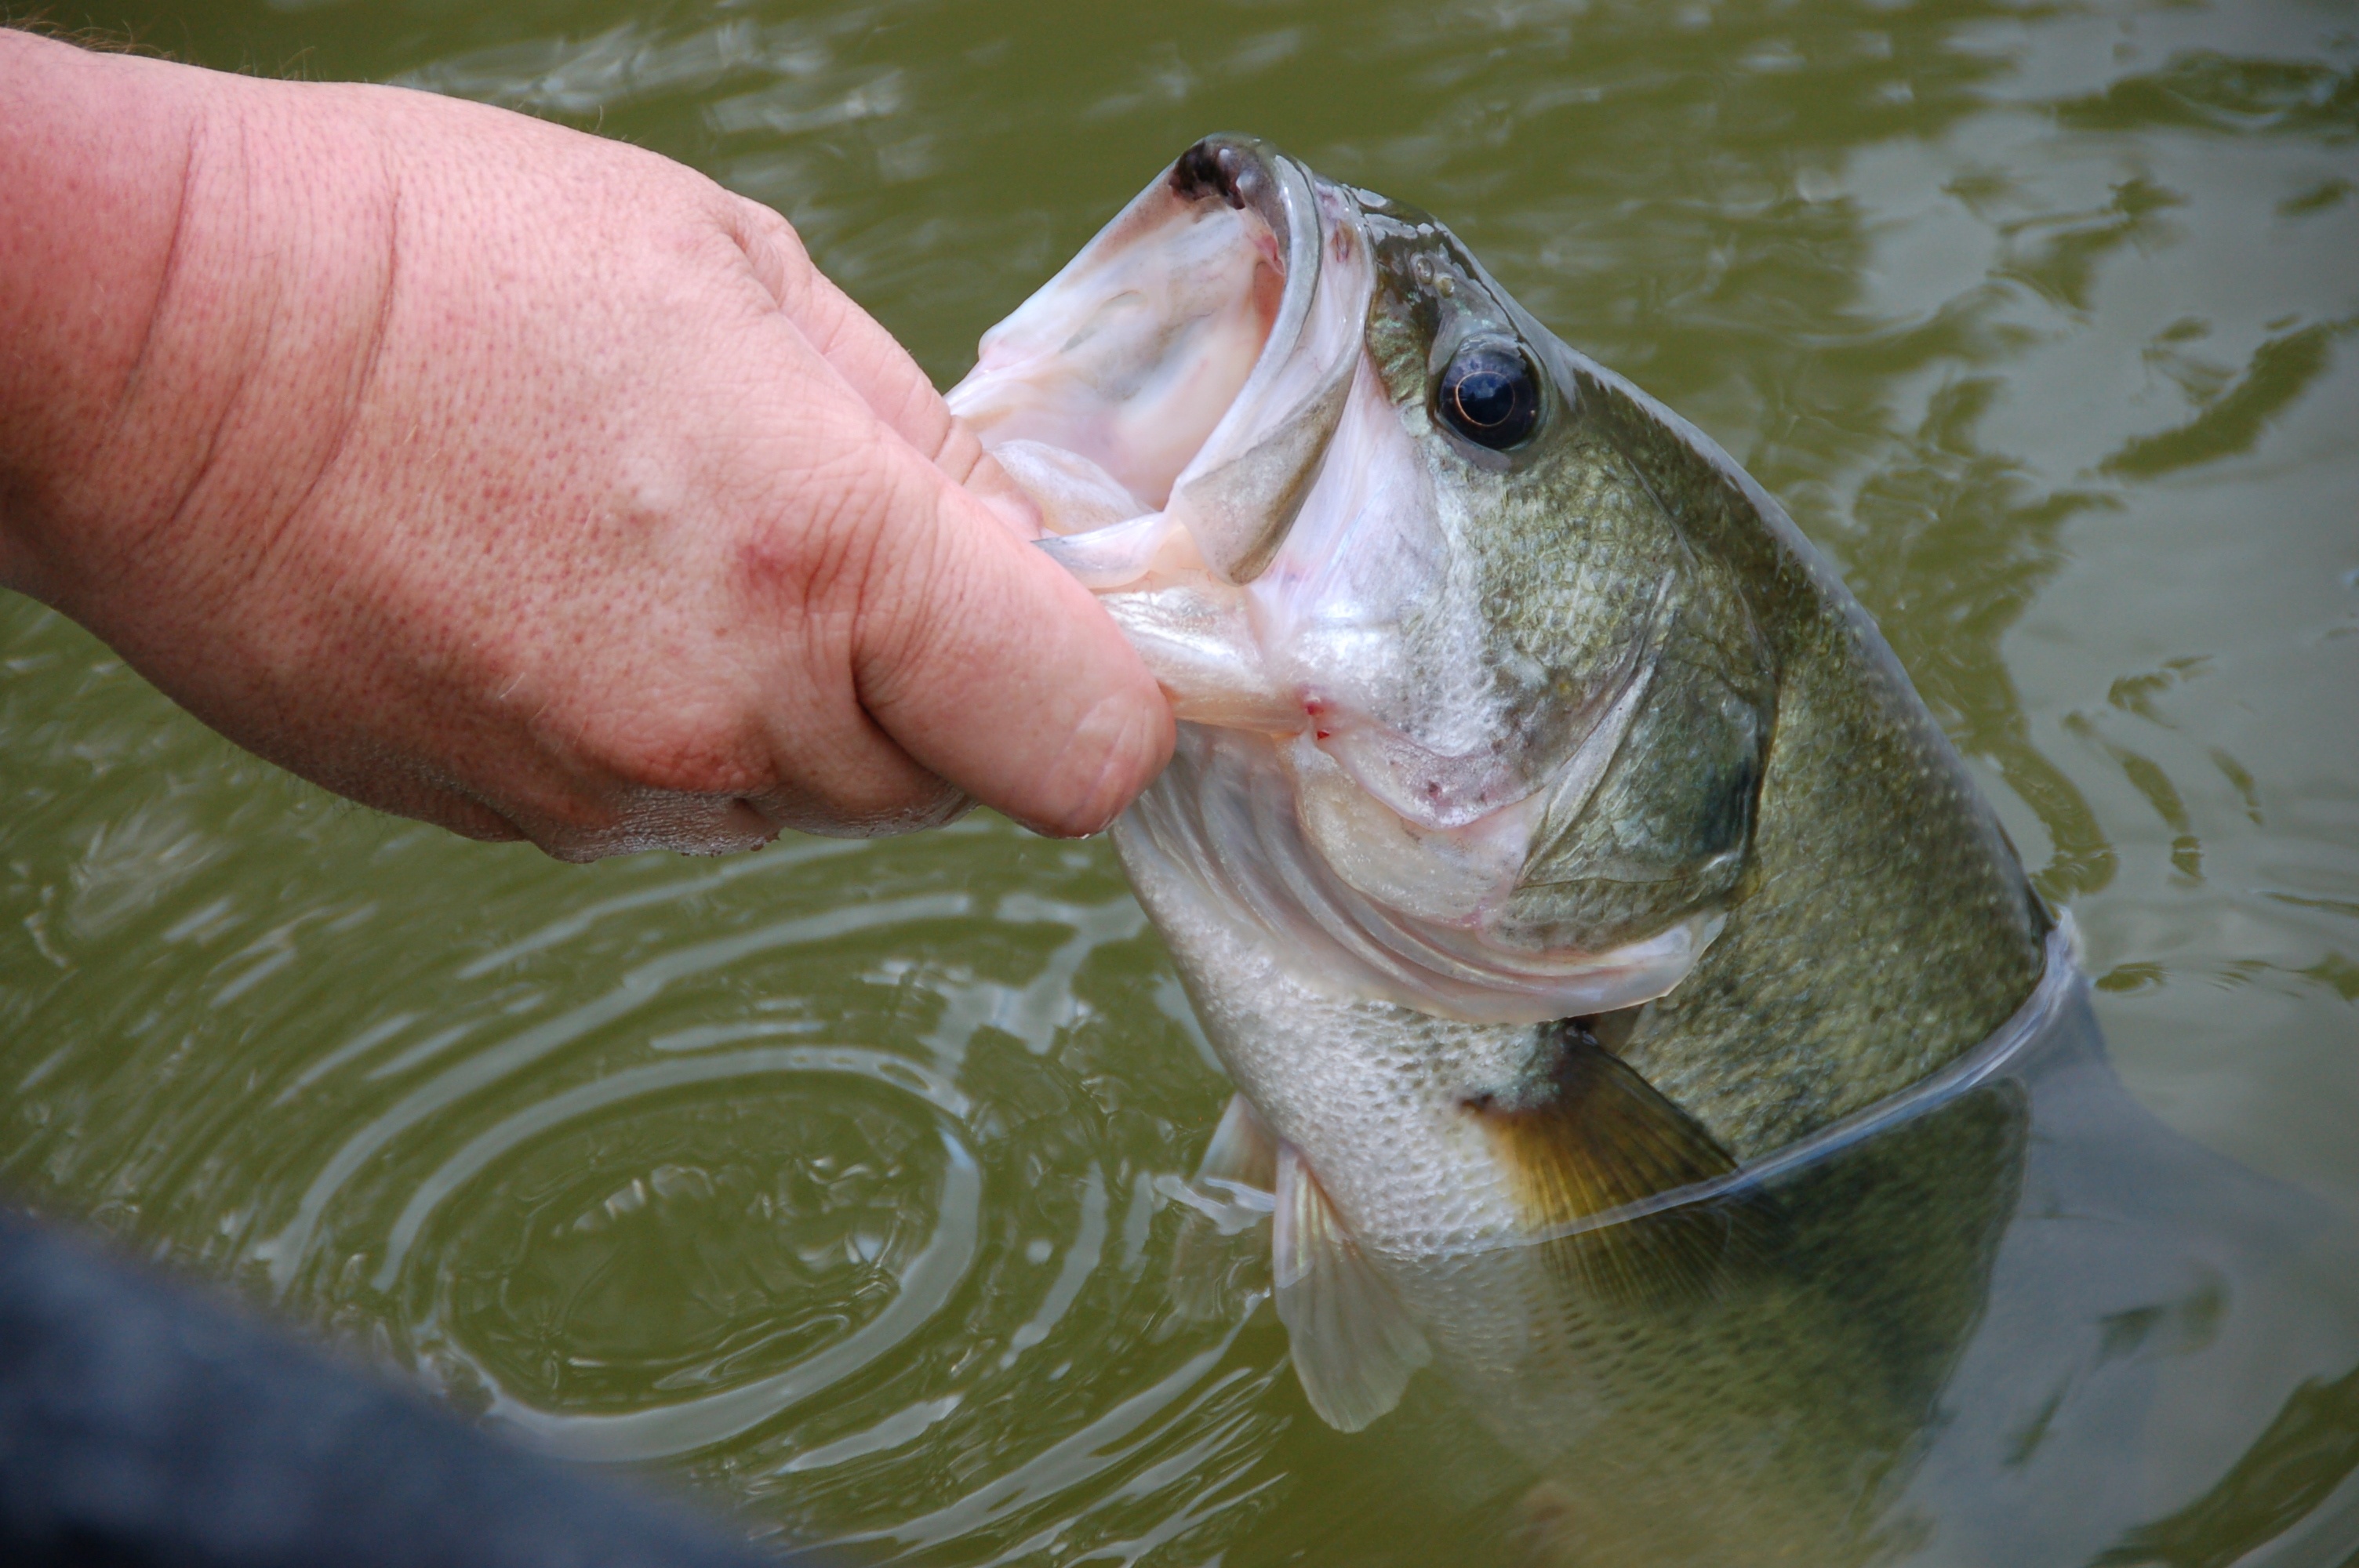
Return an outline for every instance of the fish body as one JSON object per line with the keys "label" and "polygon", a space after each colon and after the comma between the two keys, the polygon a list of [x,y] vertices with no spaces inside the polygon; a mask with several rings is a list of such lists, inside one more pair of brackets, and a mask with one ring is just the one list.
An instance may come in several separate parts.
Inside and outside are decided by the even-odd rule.
{"label": "fish body", "polygon": [[[1703,435],[1562,342],[1513,302],[1447,229],[1413,209],[1322,179],[1265,144],[1234,136],[1200,143],[993,335],[951,401],[1048,514],[1053,549],[1093,583],[1173,692],[1183,727],[1175,762],[1115,828],[1116,847],[1237,1087],[1364,1250],[1419,1257],[1488,1246],[1778,1147],[1900,1090],[1991,1034],[2033,990],[2049,924],[2000,828],[1870,621],[1768,495]],[[1658,1145],[1546,1170],[1550,1112],[1577,1113],[1566,1080],[1603,1064]]]}
{"label": "fish body", "polygon": [[[1708,438],[1533,320],[1430,216],[1329,180],[1251,138],[1214,137],[1192,148],[1000,328],[949,400],[1042,512],[1046,547],[1095,589],[1166,686],[1181,722],[1174,762],[1114,828],[1117,851],[1238,1091],[1197,1176],[1206,1209],[1269,1210],[1275,1299],[1309,1402],[1346,1432],[1377,1421],[1430,1364],[1495,1432],[1554,1475],[1583,1523],[1551,1539],[1645,1543],[1664,1561],[1865,1560],[1891,1545],[1861,1498],[1909,1475],[1939,1395],[1981,1312],[2000,1238],[2017,1212],[2031,1123],[2017,1078],[1973,1076],[1997,1042],[2031,1040],[2073,1003],[2071,961],[1995,817],[1868,617],[1773,500]],[[1814,1141],[1846,1152],[1770,1182],[1763,1173]],[[1916,1095],[1900,1131],[1854,1137]]]}

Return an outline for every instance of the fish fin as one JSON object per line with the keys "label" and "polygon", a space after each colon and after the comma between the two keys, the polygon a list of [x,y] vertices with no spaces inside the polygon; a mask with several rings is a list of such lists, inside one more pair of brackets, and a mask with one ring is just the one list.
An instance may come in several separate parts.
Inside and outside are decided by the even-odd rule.
{"label": "fish fin", "polygon": [[1245,1096],[1241,1093],[1232,1096],[1201,1160],[1194,1178],[1198,1184],[1216,1184],[1266,1193],[1275,1192],[1277,1181],[1278,1140]]}
{"label": "fish fin", "polygon": [[1267,1255],[1258,1236],[1249,1239],[1242,1234],[1268,1217],[1277,1179],[1277,1140],[1245,1096],[1233,1095],[1209,1141],[1193,1178],[1168,1189],[1184,1209],[1174,1241],[1169,1271],[1170,1301],[1180,1322],[1195,1323],[1234,1320],[1266,1291]]}
{"label": "fish fin", "polygon": [[1289,1332],[1291,1359],[1310,1404],[1327,1423],[1345,1433],[1361,1430],[1395,1407],[1414,1370],[1430,1361],[1430,1347],[1361,1249],[1294,1148],[1281,1144],[1277,1163],[1277,1201],[1273,1244],[1277,1311]]}
{"label": "fish fin", "polygon": [[1620,1303],[1704,1294],[1716,1288],[1726,1264],[1756,1249],[1770,1216],[1765,1197],[1746,1188],[1593,1228],[1580,1228],[1580,1221],[1683,1187],[1732,1175],[1737,1162],[1698,1121],[1599,1043],[1582,1020],[1549,1024],[1560,1048],[1546,1082],[1535,1094],[1515,1102],[1489,1095],[1468,1100],[1508,1176],[1527,1224],[1541,1239],[1550,1261],[1581,1289]]}

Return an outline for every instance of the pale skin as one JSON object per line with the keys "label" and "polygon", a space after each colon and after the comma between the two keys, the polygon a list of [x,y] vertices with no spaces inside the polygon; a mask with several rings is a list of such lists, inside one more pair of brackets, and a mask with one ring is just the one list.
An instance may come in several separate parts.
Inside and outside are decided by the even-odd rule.
{"label": "pale skin", "polygon": [[1094,600],[1027,543],[1038,523],[893,338],[819,273],[783,219],[656,155],[486,107],[390,88],[265,81],[0,33],[0,582],[71,615],[210,726],[261,755],[352,799],[486,839],[526,838],[570,860],[657,847],[711,853],[761,844],[778,831],[880,833],[942,822],[976,799],[1042,831],[1071,836],[1101,828],[1164,763],[1173,735],[1167,702]]}

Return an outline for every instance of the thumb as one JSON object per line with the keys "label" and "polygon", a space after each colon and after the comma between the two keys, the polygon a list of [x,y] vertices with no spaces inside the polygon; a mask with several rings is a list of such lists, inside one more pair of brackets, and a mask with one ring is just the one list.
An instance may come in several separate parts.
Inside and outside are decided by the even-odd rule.
{"label": "thumb", "polygon": [[1043,833],[1075,837],[1102,829],[1162,770],[1173,745],[1175,721],[1159,687],[1093,596],[1032,546],[1018,539],[983,503],[910,450],[899,482],[919,493],[899,509],[893,548],[877,550],[863,590],[852,655],[861,704],[914,760],[991,806]]}

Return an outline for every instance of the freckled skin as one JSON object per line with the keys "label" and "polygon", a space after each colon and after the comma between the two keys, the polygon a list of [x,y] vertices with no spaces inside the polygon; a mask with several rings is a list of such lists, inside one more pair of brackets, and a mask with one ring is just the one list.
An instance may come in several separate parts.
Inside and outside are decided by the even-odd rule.
{"label": "freckled skin", "polygon": [[1160,763],[1171,719],[1151,678],[1086,591],[1029,546],[1030,517],[906,351],[815,269],[784,220],[655,155],[479,104],[379,86],[260,80],[75,48],[0,26],[0,589],[24,591],[78,621],[177,702],[252,752],[360,802],[487,838],[526,838],[568,860],[663,847],[703,853],[754,847],[784,827],[842,834],[906,830],[947,819],[973,795],[1051,832],[1093,832]]}

